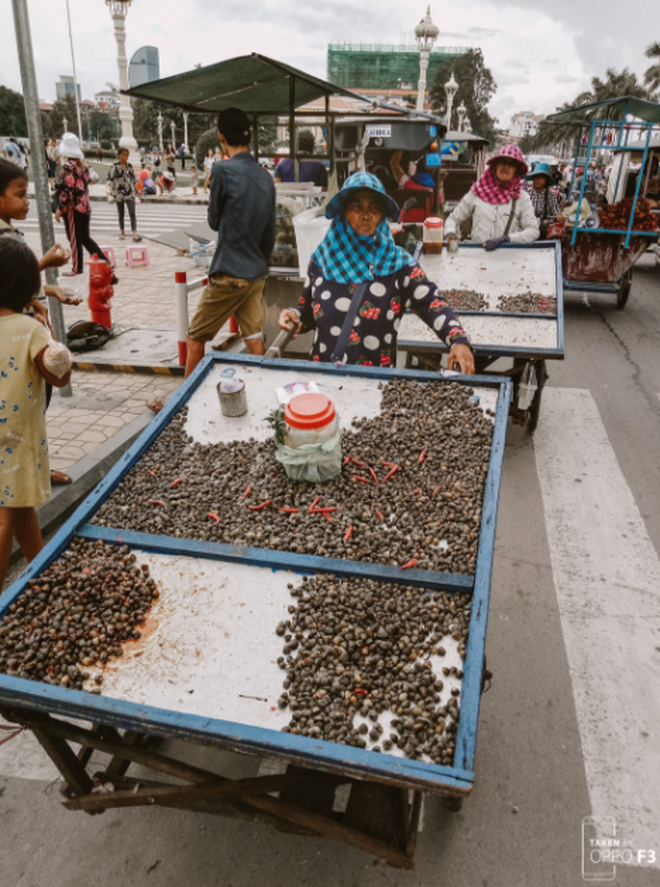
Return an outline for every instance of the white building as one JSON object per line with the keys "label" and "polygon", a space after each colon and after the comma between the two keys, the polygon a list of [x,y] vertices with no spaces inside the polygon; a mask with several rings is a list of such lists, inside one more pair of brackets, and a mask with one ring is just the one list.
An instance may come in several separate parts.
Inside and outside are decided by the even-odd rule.
{"label": "white building", "polygon": [[529,111],[525,111],[512,115],[511,122],[509,129],[509,135],[515,138],[521,138],[525,136],[532,136],[536,134],[539,124],[543,120],[543,115],[536,115]]}

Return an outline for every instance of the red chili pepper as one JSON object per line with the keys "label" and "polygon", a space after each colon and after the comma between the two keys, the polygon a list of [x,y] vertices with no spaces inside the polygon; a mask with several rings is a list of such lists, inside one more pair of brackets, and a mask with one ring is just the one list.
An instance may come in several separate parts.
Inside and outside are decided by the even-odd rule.
{"label": "red chili pepper", "polygon": [[368,690],[367,690],[363,688],[355,688],[353,692],[354,692],[355,695],[368,695]]}
{"label": "red chili pepper", "polygon": [[148,500],[147,499],[146,504],[154,505],[165,506],[165,502],[161,500]]}
{"label": "red chili pepper", "polygon": [[349,524],[346,532],[343,537],[343,542],[348,542],[352,536],[353,528],[352,524]]}
{"label": "red chili pepper", "polygon": [[385,518],[382,512],[381,513],[378,509],[374,509],[376,514],[380,520],[384,520]]}
{"label": "red chili pepper", "polygon": [[241,501],[243,501],[248,497],[252,490],[252,485],[248,485],[248,486],[241,499]]}
{"label": "red chili pepper", "polygon": [[317,496],[315,500],[313,501],[308,510],[308,514],[311,514],[317,505],[320,500],[321,496]]}
{"label": "red chili pepper", "polygon": [[417,559],[413,558],[401,567],[401,569],[407,569],[416,566],[418,562]]}
{"label": "red chili pepper", "polygon": [[310,513],[317,514],[331,513],[336,510],[335,507],[324,507],[320,508],[314,508],[312,512]]}
{"label": "red chili pepper", "polygon": [[343,461],[342,466],[343,467],[347,465],[348,463],[352,461],[352,457],[350,456],[346,456]]}
{"label": "red chili pepper", "polygon": [[384,478],[382,482],[383,483],[384,483],[389,479],[399,470],[400,466],[398,465],[394,465],[389,472]]}
{"label": "red chili pepper", "polygon": [[357,465],[360,467],[365,467],[365,463],[360,461],[354,457],[351,457],[352,461]]}
{"label": "red chili pepper", "polygon": [[394,463],[384,461],[381,460],[381,464],[387,467],[395,467],[393,466],[397,463]]}
{"label": "red chili pepper", "polygon": [[208,515],[206,516],[213,520],[218,524],[222,523],[221,522],[220,518],[216,513],[210,512],[206,514]]}
{"label": "red chili pepper", "polygon": [[442,486],[443,485],[438,485],[433,491],[433,496],[437,495],[437,493],[441,490]]}
{"label": "red chili pepper", "polygon": [[156,477],[156,472],[152,470],[149,470],[149,474],[153,477]]}
{"label": "red chili pepper", "polygon": [[326,513],[323,513],[323,517],[328,521],[326,522],[332,522],[332,519],[330,515]]}
{"label": "red chili pepper", "polygon": [[421,488],[418,488],[413,491],[414,496],[415,495],[417,495],[421,493]]}
{"label": "red chili pepper", "polygon": [[263,509],[271,504],[271,500],[266,500],[266,501],[258,505],[254,506],[248,506],[249,510],[253,510],[254,511],[259,510],[263,510]]}
{"label": "red chili pepper", "polygon": [[294,508],[278,507],[278,511],[285,513],[298,513],[299,509],[298,508]]}
{"label": "red chili pepper", "polygon": [[419,464],[423,463],[425,457],[427,452],[427,449],[423,449],[420,454],[418,460]]}
{"label": "red chili pepper", "polygon": [[184,477],[180,477],[176,479],[171,483],[172,488],[175,488],[184,481]]}
{"label": "red chili pepper", "polygon": [[375,473],[371,467],[369,467],[368,470],[375,482],[377,486],[379,483],[378,479]]}
{"label": "red chili pepper", "polygon": [[351,480],[356,481],[364,482],[365,483],[370,483],[370,479],[361,476],[355,475],[351,475]]}

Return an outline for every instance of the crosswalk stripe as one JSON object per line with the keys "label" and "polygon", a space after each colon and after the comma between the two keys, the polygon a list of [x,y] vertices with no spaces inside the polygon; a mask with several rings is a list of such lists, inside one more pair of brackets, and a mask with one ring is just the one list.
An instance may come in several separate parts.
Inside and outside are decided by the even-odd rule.
{"label": "crosswalk stripe", "polygon": [[585,390],[545,388],[542,419],[534,439],[536,463],[541,488],[551,563],[573,688],[593,816],[615,817],[618,838],[631,841],[632,848],[658,850],[658,823],[660,819],[660,697],[660,634],[657,627],[660,608],[660,563],[640,513],[624,477],[591,393]]}

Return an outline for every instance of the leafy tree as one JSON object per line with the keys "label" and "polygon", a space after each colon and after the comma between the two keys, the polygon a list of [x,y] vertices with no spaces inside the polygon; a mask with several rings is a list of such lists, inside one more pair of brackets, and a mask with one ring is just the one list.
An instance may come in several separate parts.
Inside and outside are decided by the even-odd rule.
{"label": "leafy tree", "polygon": [[[160,105],[149,100],[137,98],[131,101],[134,115],[133,127],[136,140],[146,146],[158,145],[158,114],[160,109],[163,117],[163,140],[165,145],[171,142],[170,122],[174,120],[177,146],[183,141],[184,129],[183,111],[176,107]],[[191,113],[188,118],[188,145],[195,154],[195,145],[202,134],[214,125],[215,115]]]}
{"label": "leafy tree", "polygon": [[[437,69],[430,92],[434,113],[446,113],[445,83],[450,79],[452,73],[459,86],[453,105],[454,111],[463,102],[466,108],[472,132],[487,139],[494,145],[496,138],[496,119],[491,116],[487,109],[488,103],[496,91],[497,85],[490,70],[485,65],[482,50],[477,48],[469,50],[461,56],[444,61]],[[454,128],[453,122],[450,128]]]}
{"label": "leafy tree", "polygon": [[[590,90],[580,93],[574,100],[557,107],[556,113],[587,104],[627,96],[647,99],[651,98],[649,89],[639,82],[636,75],[625,67],[621,72],[608,67],[604,81],[597,77],[592,78]],[[566,148],[572,149],[580,128],[579,124],[546,120],[541,122],[536,135],[531,138],[530,149],[537,150],[558,151],[564,154]],[[614,121],[621,119],[621,109],[601,108],[594,111],[586,111],[581,116],[587,122],[595,113],[599,114],[596,119],[610,119]]]}
{"label": "leafy tree", "polygon": [[651,93],[655,93],[660,91],[660,42],[656,41],[646,49],[645,54],[647,58],[655,60],[653,64],[646,70],[644,77],[644,81]]}
{"label": "leafy tree", "polygon": [[10,89],[4,86],[0,86],[0,130],[3,134],[21,137],[27,137],[28,133],[23,98],[21,94]]}
{"label": "leafy tree", "polygon": [[120,130],[119,121],[117,115],[99,109],[95,109],[90,111],[87,121],[87,133],[90,141],[98,141],[116,138],[120,135]]}
{"label": "leafy tree", "polygon": [[60,139],[64,132],[64,120],[66,117],[68,131],[77,133],[78,129],[76,103],[73,96],[67,96],[56,100],[53,104],[52,109],[49,115],[49,129],[48,133],[49,137]]}

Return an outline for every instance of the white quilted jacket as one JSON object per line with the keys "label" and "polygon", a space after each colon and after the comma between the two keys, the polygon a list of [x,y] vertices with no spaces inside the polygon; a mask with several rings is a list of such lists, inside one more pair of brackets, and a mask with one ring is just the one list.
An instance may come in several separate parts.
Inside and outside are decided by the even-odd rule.
{"label": "white quilted jacket", "polygon": [[[490,239],[503,235],[511,212],[511,202],[501,205],[492,205],[485,202],[470,191],[464,197],[445,222],[444,231],[445,237],[456,232],[461,223],[472,217],[472,230],[469,239],[474,242],[483,243]],[[510,242],[526,243],[538,240],[540,233],[539,224],[527,193],[522,191],[516,205],[514,218],[509,233]]]}

